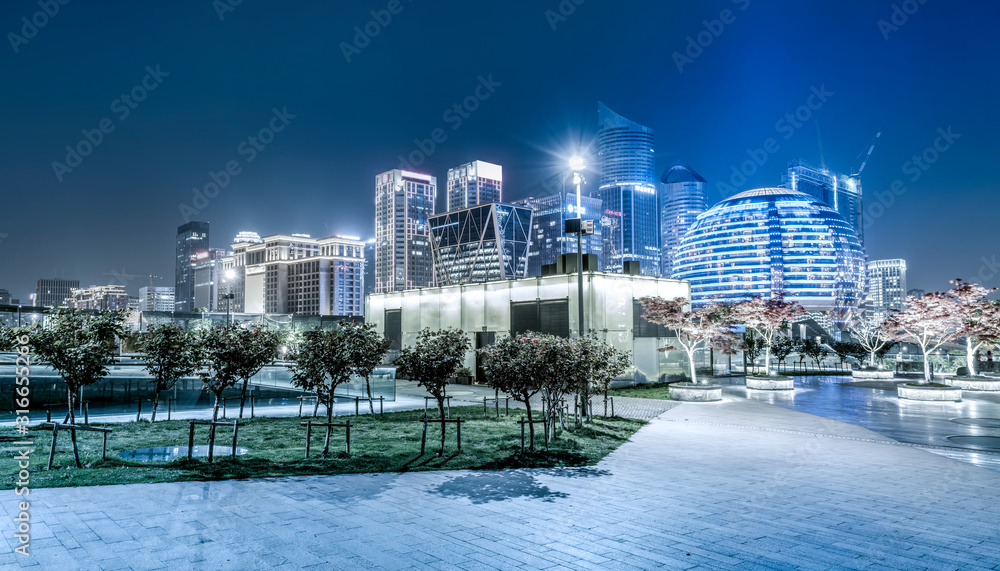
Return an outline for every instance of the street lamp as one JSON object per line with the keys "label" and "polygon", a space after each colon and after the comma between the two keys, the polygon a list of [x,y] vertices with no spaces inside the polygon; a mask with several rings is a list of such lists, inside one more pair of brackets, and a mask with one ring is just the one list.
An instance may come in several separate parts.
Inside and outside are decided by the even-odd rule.
{"label": "street lamp", "polygon": [[589,220],[585,223],[582,218],[581,185],[586,181],[580,172],[586,167],[583,157],[575,156],[569,160],[569,165],[573,172],[573,182],[576,187],[576,218],[566,220],[564,229],[566,233],[575,233],[577,238],[577,258],[578,292],[579,335],[582,339],[585,334],[583,288],[583,274],[582,236],[594,234],[593,220]]}

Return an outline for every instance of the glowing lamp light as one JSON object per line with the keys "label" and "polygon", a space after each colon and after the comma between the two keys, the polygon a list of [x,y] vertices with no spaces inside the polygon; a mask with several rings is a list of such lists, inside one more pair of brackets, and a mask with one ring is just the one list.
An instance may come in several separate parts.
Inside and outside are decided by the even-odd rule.
{"label": "glowing lamp light", "polygon": [[583,170],[585,167],[585,163],[583,158],[579,156],[575,156],[570,159],[569,164],[570,168],[574,170]]}

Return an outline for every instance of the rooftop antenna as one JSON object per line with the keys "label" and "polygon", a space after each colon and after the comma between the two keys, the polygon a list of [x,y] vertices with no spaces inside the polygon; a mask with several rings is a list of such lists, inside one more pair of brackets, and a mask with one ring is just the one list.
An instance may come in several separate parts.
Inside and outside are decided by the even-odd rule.
{"label": "rooftop antenna", "polygon": [[825,158],[820,127],[818,120],[816,120],[815,123],[816,130],[821,164],[822,170],[827,170],[827,166],[825,162]]}

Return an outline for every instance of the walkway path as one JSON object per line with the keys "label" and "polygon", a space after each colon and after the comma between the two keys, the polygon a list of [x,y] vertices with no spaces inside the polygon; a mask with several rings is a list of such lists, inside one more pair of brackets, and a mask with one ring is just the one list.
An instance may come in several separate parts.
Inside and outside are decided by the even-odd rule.
{"label": "walkway path", "polygon": [[[652,568],[767,569],[987,569],[1000,567],[1000,511],[997,507],[1000,474],[888,441],[885,437],[855,426],[747,400],[731,399],[715,404],[686,403],[665,412],[594,468],[324,476],[264,480],[179,483],[36,490],[31,493],[32,558],[0,553],[0,567],[16,564],[44,569],[486,569],[647,569]],[[18,497],[0,491],[0,518],[10,523]],[[14,548],[9,524],[4,524],[4,540]]]}

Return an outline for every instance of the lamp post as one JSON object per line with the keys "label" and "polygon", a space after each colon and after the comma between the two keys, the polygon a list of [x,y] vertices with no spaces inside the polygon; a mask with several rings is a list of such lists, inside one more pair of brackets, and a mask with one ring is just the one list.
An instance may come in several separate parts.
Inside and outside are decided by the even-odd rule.
{"label": "lamp post", "polygon": [[585,168],[583,157],[575,156],[570,161],[570,167],[573,171],[573,182],[576,187],[576,209],[577,221],[574,225],[577,239],[577,259],[579,335],[582,338],[585,334],[584,307],[583,292],[583,275],[582,236],[584,232],[582,214],[581,186],[584,181],[583,176],[578,172]]}
{"label": "lamp post", "polygon": [[231,323],[230,313],[231,299],[233,298],[233,294],[231,292],[231,282],[235,275],[235,273],[232,269],[228,269],[225,274],[227,289],[225,298],[227,302],[227,328]]}

